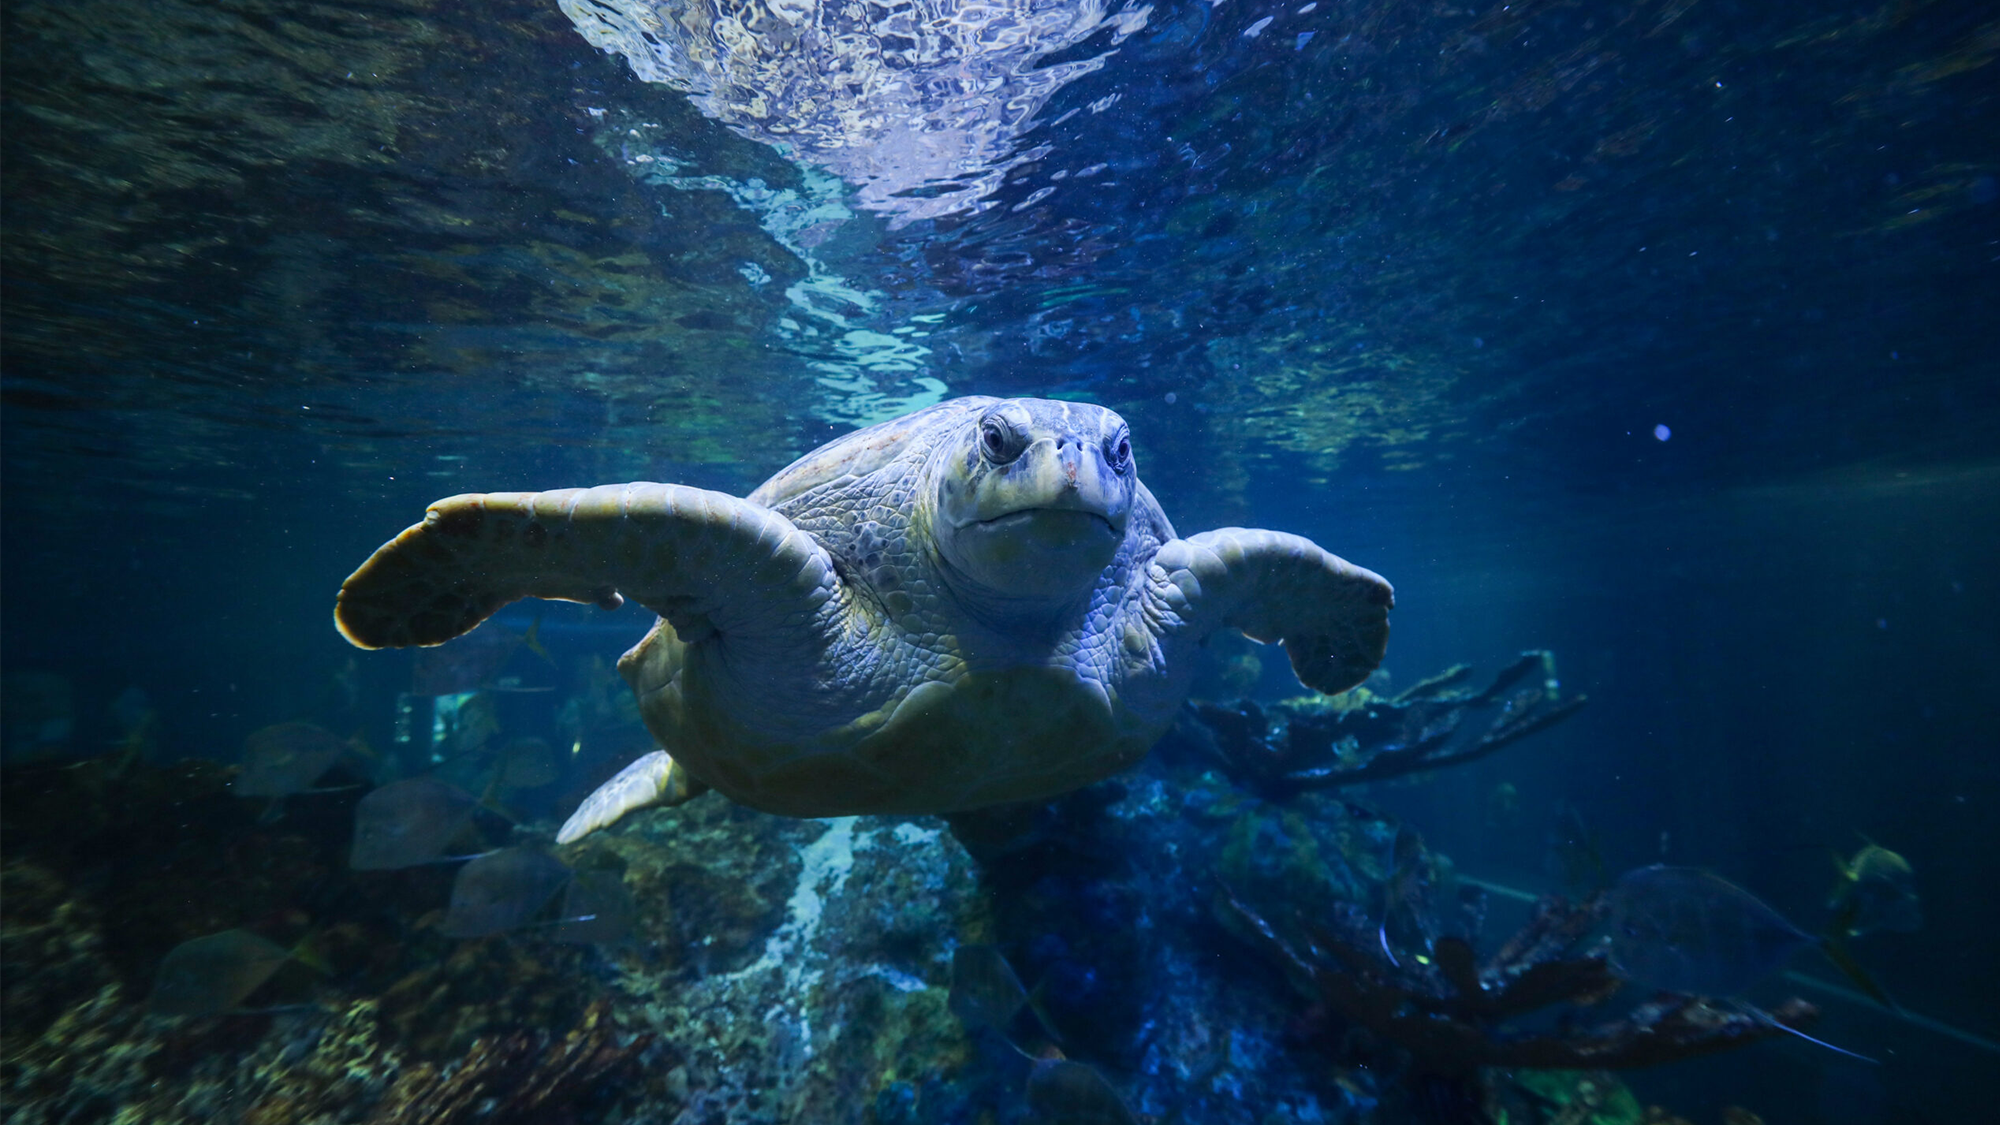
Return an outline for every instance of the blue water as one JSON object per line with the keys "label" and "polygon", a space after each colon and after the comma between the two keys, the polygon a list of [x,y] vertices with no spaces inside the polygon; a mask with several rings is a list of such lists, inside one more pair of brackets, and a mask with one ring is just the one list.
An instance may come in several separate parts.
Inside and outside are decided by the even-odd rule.
{"label": "blue water", "polygon": [[[1703,1123],[1740,1104],[1771,1122],[1963,1121],[1979,1113],[2000,1027],[1993,875],[2000,782],[2000,178],[1993,13],[1963,1],[1818,11],[1671,0],[1636,5],[1161,2],[1009,64],[1038,104],[952,176],[856,163],[721,105],[732,95],[642,80],[626,58],[595,49],[555,4],[16,2],[5,10],[0,586],[9,772],[101,756],[129,733],[114,700],[136,686],[157,718],[145,761],[234,760],[252,729],[325,713],[331,691],[373,745],[390,746],[408,657],[352,657],[329,619],[340,580],[435,498],[456,493],[658,479],[743,495],[799,454],[858,425],[961,394],[1096,401],[1130,421],[1140,473],[1183,534],[1233,523],[1299,532],[1396,583],[1389,681],[1399,687],[1461,660],[1491,670],[1530,647],[1555,652],[1565,689],[1591,696],[1575,720],[1474,765],[1367,792],[1467,875],[1531,895],[1554,889],[1545,831],[1560,806],[1582,810],[1612,871],[1657,861],[1714,867],[1805,925],[1824,917],[1836,853],[1873,839],[1910,859],[1924,900],[1925,928],[1857,941],[1856,956],[1917,1019],[1900,1019],[1808,982],[1823,1036],[1884,1060],[1862,1076],[1789,1043],[1626,1075],[1641,1099]],[[650,619],[563,606],[540,615],[555,693],[503,697],[502,722],[559,735],[554,709],[578,692],[570,662],[617,655]],[[1268,655],[1254,695],[1296,694],[1283,659]],[[68,684],[60,709],[14,694],[30,675]],[[1793,970],[1838,985],[1833,967],[1801,955]],[[118,962],[141,990],[151,948]],[[501,623],[524,633],[539,611],[518,606]],[[9,862],[47,844],[12,832]]]}

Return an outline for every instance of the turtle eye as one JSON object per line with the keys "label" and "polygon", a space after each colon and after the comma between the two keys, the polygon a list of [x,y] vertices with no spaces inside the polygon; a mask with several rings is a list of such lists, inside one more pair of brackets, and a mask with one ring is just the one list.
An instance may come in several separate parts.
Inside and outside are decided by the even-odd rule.
{"label": "turtle eye", "polygon": [[1004,465],[1012,462],[1020,456],[1023,446],[1016,431],[1002,419],[989,418],[981,424],[981,446],[988,460],[997,465]]}
{"label": "turtle eye", "polygon": [[1105,455],[1108,465],[1115,471],[1122,474],[1131,466],[1131,448],[1128,434],[1122,432],[1105,444]]}

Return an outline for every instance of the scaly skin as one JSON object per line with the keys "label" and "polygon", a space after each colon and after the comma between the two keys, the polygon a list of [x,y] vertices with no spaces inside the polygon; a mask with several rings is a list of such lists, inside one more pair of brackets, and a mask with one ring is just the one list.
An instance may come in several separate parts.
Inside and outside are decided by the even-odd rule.
{"label": "scaly skin", "polygon": [[550,493],[452,497],[378,552],[344,585],[336,615],[345,636],[363,647],[443,643],[518,596],[612,603],[623,593],[663,618],[620,662],[648,726],[684,777],[656,762],[592,810],[575,835],[637,807],[714,787],[738,802],[781,814],[944,813],[1059,794],[1134,764],[1172,721],[1193,673],[1195,647],[1219,627],[1285,643],[1303,683],[1329,693],[1357,684],[1382,658],[1393,595],[1386,582],[1294,535],[1231,528],[1180,539],[1136,475],[1122,418],[1099,407],[1045,400],[958,399],[836,440],[779,473],[746,500],[670,485],[628,485]]}

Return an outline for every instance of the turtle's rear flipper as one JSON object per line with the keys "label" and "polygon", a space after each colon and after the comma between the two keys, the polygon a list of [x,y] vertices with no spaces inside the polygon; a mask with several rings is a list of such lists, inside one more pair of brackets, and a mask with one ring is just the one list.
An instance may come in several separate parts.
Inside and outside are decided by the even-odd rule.
{"label": "turtle's rear flipper", "polygon": [[668,484],[638,483],[532,493],[466,494],[433,503],[423,520],[380,548],[343,585],[335,612],[337,627],[349,641],[362,648],[436,646],[470,630],[501,607],[524,596],[576,601],[616,608],[627,595],[687,633],[769,634],[769,640],[796,640],[802,626],[836,594],[838,581],[826,552],[788,519],[774,511],[722,493]]}
{"label": "turtle's rear flipper", "polygon": [[1224,528],[1164,543],[1155,558],[1167,581],[1154,587],[1164,609],[1200,638],[1219,627],[1235,627],[1257,641],[1283,641],[1299,680],[1306,686],[1331,695],[1363,682],[1384,657],[1388,634],[1387,613],[1394,603],[1393,588],[1378,575],[1335,556],[1300,536],[1260,529]]}
{"label": "turtle's rear flipper", "polygon": [[678,805],[707,791],[709,787],[691,776],[663,750],[655,750],[634,761],[590,794],[558,831],[557,844],[568,844],[609,825],[631,812],[646,808]]}

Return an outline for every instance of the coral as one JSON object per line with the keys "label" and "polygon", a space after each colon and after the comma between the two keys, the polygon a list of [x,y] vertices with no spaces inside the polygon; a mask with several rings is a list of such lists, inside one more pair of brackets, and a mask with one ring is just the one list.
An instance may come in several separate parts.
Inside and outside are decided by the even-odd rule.
{"label": "coral", "polygon": [[[138,993],[123,986],[107,955],[101,919],[84,896],[35,866],[13,860],[5,870],[7,988],[0,1081],[12,1122],[23,1124],[94,1119],[174,1125],[222,1119],[260,1125],[316,1120],[404,1122],[559,1121],[592,1090],[649,1049],[652,1036],[619,1033],[600,998],[564,1036],[536,1030],[479,1035],[450,1062],[420,1060],[396,1021],[384,1017],[384,1001],[369,999],[271,1012],[254,1011],[204,1019],[148,1019]],[[404,1022],[413,1029],[448,1027],[475,1020],[512,1026],[571,1026],[568,1022],[533,1025],[511,1010],[520,1003],[514,989],[488,978],[482,1001],[463,996],[445,1004],[434,1025]],[[478,959],[519,970],[533,958],[493,959],[489,952]]]}
{"label": "coral", "polygon": [[1364,849],[1380,829],[1375,823],[1352,823],[1346,806],[1311,794],[1289,808],[1246,797],[1217,779],[1178,768],[1170,758],[1156,757],[1136,771],[1020,816],[1021,838],[1005,849],[983,840],[982,886],[992,902],[993,942],[1039,999],[1066,1056],[1097,1068],[1136,1115],[1220,1124],[1247,1125],[1268,1120],[1341,1121],[1366,1111],[1376,1097],[1371,1073],[1334,1073],[1309,1054],[1290,1049],[1296,1006],[1268,972],[1215,926],[1202,907],[1212,871],[1225,867],[1282,894],[1287,887],[1315,903],[1375,894],[1376,886],[1367,869],[1349,861],[1342,838]]}
{"label": "coral", "polygon": [[[1338,696],[1278,704],[1271,715],[1249,699],[1226,705],[1196,702],[1190,707],[1204,729],[1186,740],[1221,765],[1234,782],[1274,800],[1306,791],[1351,785],[1453,766],[1479,759],[1566,719],[1586,704],[1585,695],[1561,698],[1552,654],[1533,650],[1502,670],[1488,686],[1476,692],[1459,689],[1470,673],[1470,666],[1458,665],[1393,697],[1379,696],[1364,686]],[[1467,714],[1498,708],[1486,729],[1474,738],[1458,738]]]}
{"label": "coral", "polygon": [[[564,943],[545,925],[457,942],[437,931],[453,873],[448,866],[352,873],[342,863],[355,794],[292,802],[273,823],[258,823],[264,805],[229,795],[229,769],[197,761],[112,778],[93,761],[72,768],[11,771],[5,780],[9,858],[4,874],[5,1019],[0,1021],[0,1087],[22,1125],[90,1118],[179,1122],[665,1120],[689,1107],[697,1120],[839,1119],[862,1120],[882,1095],[908,1090],[923,1121],[967,1101],[954,1079],[970,1059],[969,1040],[944,1002],[951,948],[991,931],[971,859],[936,824],[868,819],[818,823],[771,817],[712,799],[642,817],[565,852],[571,865],[616,873],[633,893],[638,915],[624,944],[601,948]],[[195,1020],[148,1017],[143,1002],[154,967],[179,939],[240,925],[290,945],[305,935],[330,975],[290,963],[237,1012]]]}
{"label": "coral", "polygon": [[437,1059],[456,1057],[498,1030],[517,1027],[565,1027],[583,1018],[588,995],[578,984],[587,971],[588,952],[572,947],[504,935],[452,944],[427,935],[408,959],[408,970],[379,994],[381,1018],[394,1040],[419,1057]]}
{"label": "coral", "polygon": [[[1281,901],[1338,929],[1408,889],[1449,885],[1452,868],[1392,819],[1327,791],[1286,790],[1276,802],[1234,785],[1184,745],[1119,778],[1047,803],[943,821],[898,818],[782,819],[707,798],[638,815],[559,852],[571,867],[616,875],[633,896],[630,936],[619,945],[568,945],[546,924],[466,942],[438,932],[453,873],[447,866],[352,873],[344,864],[356,793],[290,801],[276,820],[228,792],[229,769],[195,762],[110,773],[106,764],[9,771],[6,794],[4,1090],[22,1125],[81,1119],[247,1122],[676,1121],[1018,1122],[1032,1111],[1031,1064],[989,1030],[968,1032],[947,1005],[952,950],[964,942],[996,945],[1034,991],[1067,1056],[1098,1071],[1134,1114],[1239,1125],[1270,1120],[1365,1120],[1395,1113],[1400,1095],[1367,1052],[1326,1055],[1284,980],[1225,930],[1206,904],[1225,885],[1245,903]],[[1278,946],[1312,969],[1359,979],[1357,1005],[1408,995],[1409,1011],[1369,1015],[1399,1034],[1413,1011],[1442,1026],[1499,1024],[1541,992],[1572,997],[1579,979],[1540,968],[1561,935],[1505,953],[1482,974],[1482,994],[1452,986],[1453,933],[1470,933],[1477,910],[1447,925],[1413,903],[1389,930],[1403,947],[1437,952],[1439,965],[1412,977],[1364,964],[1367,941],[1321,934]],[[203,1019],[148,1018],[142,1003],[154,966],[179,940],[237,926],[288,946],[306,939],[331,973],[289,964],[237,1012]],[[1385,701],[1361,692],[1296,710],[1359,728],[1435,706],[1496,706],[1507,686],[1454,696],[1456,680]],[[548,824],[510,825],[485,823],[488,847],[545,837]],[[1328,1016],[1393,1044],[1357,1018]]]}
{"label": "coral", "polygon": [[515,1122],[562,1122],[576,1120],[600,1082],[615,1081],[621,1071],[633,1065],[654,1041],[652,1034],[619,1034],[611,1019],[607,1000],[599,999],[572,1030],[559,1038],[545,1031],[522,1031],[479,1037],[460,1060],[442,1067],[424,1062],[404,1072],[369,1118],[371,1125],[452,1125],[475,1121],[504,1125]]}
{"label": "coral", "polygon": [[945,1007],[951,948],[981,935],[989,925],[971,858],[933,823],[882,818],[846,818],[817,822],[771,817],[709,797],[648,815],[577,845],[580,852],[599,847],[618,856],[640,906],[639,933],[659,938],[657,960],[619,962],[615,1003],[682,1054],[661,1080],[693,1120],[863,1120],[879,1099],[905,1091],[922,1121],[962,1096],[952,1086],[968,1058],[968,1037]]}
{"label": "coral", "polygon": [[102,937],[91,906],[71,899],[63,881],[46,867],[11,859],[0,872],[0,899],[6,906],[0,917],[0,960],[7,968],[0,976],[0,1007],[6,1014],[0,1037],[11,1048],[44,1032],[78,996],[89,996],[115,983],[116,977],[102,957]]}
{"label": "coral", "polygon": [[[315,1114],[364,1111],[377,1103],[407,1065],[406,1057],[381,1026],[379,1004],[372,1000],[359,1000],[327,1018],[305,1021],[294,1048],[262,1058],[242,1084],[258,1094],[244,1114],[245,1125],[274,1125],[311,1118]],[[295,1048],[297,1044],[308,1045],[304,1052]]]}
{"label": "coral", "polygon": [[[1224,885],[1219,888],[1213,909],[1226,927],[1282,970],[1295,986],[1346,1022],[1400,1047],[1410,1055],[1412,1076],[1419,1082],[1470,1085],[1481,1068],[1614,1069],[1642,1067],[1724,1051],[1783,1034],[1778,1026],[1805,1027],[1817,1018],[1817,1009],[1795,998],[1767,1014],[1745,1007],[1726,1007],[1701,998],[1661,993],[1620,1016],[1586,1027],[1575,1027],[1578,1017],[1619,990],[1624,984],[1601,956],[1576,956],[1569,952],[1602,917],[1597,895],[1574,906],[1556,897],[1542,900],[1533,918],[1482,966],[1468,941],[1458,937],[1439,937],[1428,955],[1394,961],[1374,954],[1358,933],[1336,934],[1323,924],[1303,923],[1304,938],[1289,938]],[[1517,1030],[1510,1022],[1560,1005],[1553,1029]]]}

